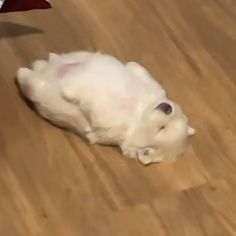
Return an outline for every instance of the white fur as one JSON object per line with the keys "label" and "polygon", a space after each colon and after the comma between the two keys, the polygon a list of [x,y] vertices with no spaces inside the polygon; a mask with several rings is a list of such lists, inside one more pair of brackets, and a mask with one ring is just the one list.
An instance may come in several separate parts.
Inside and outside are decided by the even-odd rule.
{"label": "white fur", "polygon": [[[20,68],[17,73],[17,77],[19,85],[24,95],[35,104],[37,111],[45,118],[62,127],[71,129],[83,137],[86,137],[91,143],[95,143],[113,145],[119,145],[124,155],[128,155],[132,158],[136,158],[144,164],[148,164],[152,162],[160,162],[164,160],[176,158],[176,156],[184,150],[187,137],[194,134],[195,130],[188,126],[188,120],[178,105],[168,99],[163,89],[152,77],[145,68],[135,62],[131,62],[124,64],[113,57],[99,53],[81,52],[74,52],[58,55],[50,52],[48,60],[39,60],[33,63],[32,70],[25,68]],[[172,113],[168,115],[156,108],[162,102],[170,104],[172,108]]]}

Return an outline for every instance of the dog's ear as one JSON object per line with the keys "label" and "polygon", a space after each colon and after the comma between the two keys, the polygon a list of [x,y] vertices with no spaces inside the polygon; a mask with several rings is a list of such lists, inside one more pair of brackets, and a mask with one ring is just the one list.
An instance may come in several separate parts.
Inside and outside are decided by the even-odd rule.
{"label": "dog's ear", "polygon": [[143,165],[147,165],[153,163],[159,163],[165,160],[166,160],[165,156],[161,151],[160,149],[156,149],[148,147],[144,148],[143,148],[138,151],[138,159]]}
{"label": "dog's ear", "polygon": [[153,162],[153,157],[155,153],[155,151],[151,148],[142,148],[144,149],[140,149],[138,152],[138,159],[143,165],[147,165]]}

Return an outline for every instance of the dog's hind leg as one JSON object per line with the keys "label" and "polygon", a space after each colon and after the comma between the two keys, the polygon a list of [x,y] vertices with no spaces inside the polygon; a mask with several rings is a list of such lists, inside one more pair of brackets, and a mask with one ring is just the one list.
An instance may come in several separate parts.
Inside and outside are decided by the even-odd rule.
{"label": "dog's hind leg", "polygon": [[45,86],[45,82],[44,81],[32,78],[34,72],[31,70],[27,68],[20,68],[17,72],[17,81],[20,88],[25,97],[32,101],[34,101],[34,95],[35,95],[34,91],[39,89]]}

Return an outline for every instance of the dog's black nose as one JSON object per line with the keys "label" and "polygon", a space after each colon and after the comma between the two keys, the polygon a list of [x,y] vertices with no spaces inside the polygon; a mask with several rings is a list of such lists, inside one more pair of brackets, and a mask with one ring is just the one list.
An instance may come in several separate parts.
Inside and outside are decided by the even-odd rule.
{"label": "dog's black nose", "polygon": [[168,115],[172,113],[172,109],[171,105],[165,102],[161,103],[155,108],[163,112]]}

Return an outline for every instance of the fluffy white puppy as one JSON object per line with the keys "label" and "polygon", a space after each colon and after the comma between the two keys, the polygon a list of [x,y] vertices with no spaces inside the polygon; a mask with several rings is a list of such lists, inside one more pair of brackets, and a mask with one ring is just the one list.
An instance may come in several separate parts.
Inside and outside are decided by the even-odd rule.
{"label": "fluffy white puppy", "polygon": [[124,64],[111,56],[98,53],[92,53],[83,51],[59,55],[50,53],[48,60],[39,60],[33,63],[32,69],[24,68],[20,68],[17,73],[17,79],[21,90],[25,97],[33,102],[37,110],[43,117],[60,126],[66,128],[71,129],[87,139],[92,143],[112,145],[119,145],[124,155],[140,160],[144,164],[148,164],[154,162],[159,162],[174,158],[184,150],[188,136],[193,135],[196,131],[188,125],[188,120],[178,105],[168,99],[164,90],[152,77],[145,68],[135,62],[131,62]]}

